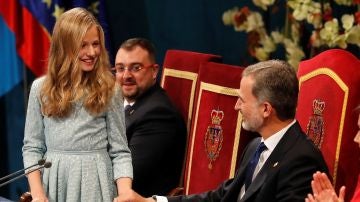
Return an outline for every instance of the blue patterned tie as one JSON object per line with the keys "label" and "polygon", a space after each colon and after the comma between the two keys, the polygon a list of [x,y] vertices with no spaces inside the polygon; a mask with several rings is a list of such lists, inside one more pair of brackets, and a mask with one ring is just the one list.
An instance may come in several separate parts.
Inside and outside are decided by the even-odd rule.
{"label": "blue patterned tie", "polygon": [[250,185],[252,181],[252,176],[253,178],[254,171],[258,163],[260,156],[263,151],[267,149],[267,148],[263,142],[261,142],[257,148],[257,149],[254,155],[248,164],[246,169],[245,182],[245,190],[247,190]]}

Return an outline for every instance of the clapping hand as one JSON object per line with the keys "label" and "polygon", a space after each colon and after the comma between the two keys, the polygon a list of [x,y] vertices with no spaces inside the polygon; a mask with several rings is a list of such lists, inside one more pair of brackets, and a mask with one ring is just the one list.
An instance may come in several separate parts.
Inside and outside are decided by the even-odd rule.
{"label": "clapping hand", "polygon": [[329,179],[325,173],[317,172],[313,175],[313,179],[311,183],[313,194],[308,194],[308,196],[305,200],[305,202],[344,202],[345,192],[345,188],[346,187],[342,186],[339,191],[339,197],[336,193]]}

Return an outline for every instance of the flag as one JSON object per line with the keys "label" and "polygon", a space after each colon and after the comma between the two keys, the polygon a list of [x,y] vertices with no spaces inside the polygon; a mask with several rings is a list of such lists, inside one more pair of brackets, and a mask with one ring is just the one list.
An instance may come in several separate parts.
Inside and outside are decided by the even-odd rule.
{"label": "flag", "polygon": [[[56,20],[62,13],[71,8],[76,7],[84,7],[94,14],[102,25],[105,33],[106,46],[110,51],[109,35],[107,29],[104,0],[5,0],[0,0],[0,56],[0,75],[1,79],[0,86],[0,160],[0,177],[4,176],[10,173],[23,168],[22,157],[23,134],[24,130],[27,101],[28,94],[31,82],[37,77],[45,74],[48,54],[50,45],[51,34]],[[28,191],[27,180],[24,178],[7,185],[0,189],[0,196],[16,201],[23,192]]]}

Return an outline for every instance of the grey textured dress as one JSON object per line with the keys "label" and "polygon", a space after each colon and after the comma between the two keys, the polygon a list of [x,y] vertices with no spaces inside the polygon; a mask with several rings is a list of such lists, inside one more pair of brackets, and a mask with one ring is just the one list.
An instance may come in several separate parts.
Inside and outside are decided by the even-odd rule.
{"label": "grey textured dress", "polygon": [[80,103],[76,103],[72,114],[66,118],[50,118],[41,114],[41,104],[39,98],[39,94],[44,78],[44,76],[34,81],[30,91],[25,128],[23,154],[24,166],[27,167],[37,163],[39,159],[44,158],[52,163],[51,168],[43,169],[42,178],[44,190],[47,194],[49,201],[64,201],[68,202],[83,201],[112,201],[116,194],[116,183],[113,181],[120,177],[128,177],[132,178],[132,165],[130,151],[127,143],[124,120],[123,105],[120,91],[116,92],[107,111],[97,116],[90,115]]}

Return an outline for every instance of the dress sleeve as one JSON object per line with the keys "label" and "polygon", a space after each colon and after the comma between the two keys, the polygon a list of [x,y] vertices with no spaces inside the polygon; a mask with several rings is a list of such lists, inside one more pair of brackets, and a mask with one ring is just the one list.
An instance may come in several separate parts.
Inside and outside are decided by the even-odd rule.
{"label": "dress sleeve", "polygon": [[116,90],[112,100],[108,111],[106,116],[107,128],[109,147],[108,151],[113,164],[114,176],[115,180],[121,177],[128,177],[133,178],[133,172],[131,154],[129,149],[126,135],[125,120],[123,106],[123,98],[119,90],[116,86]]}
{"label": "dress sleeve", "polygon": [[41,78],[34,81],[31,88],[28,101],[27,114],[26,116],[25,127],[23,143],[24,143],[22,150],[23,154],[24,167],[28,167],[37,163],[41,159],[42,159],[46,151],[45,139],[43,118],[44,118],[41,111],[41,107],[39,95],[43,78]]}

